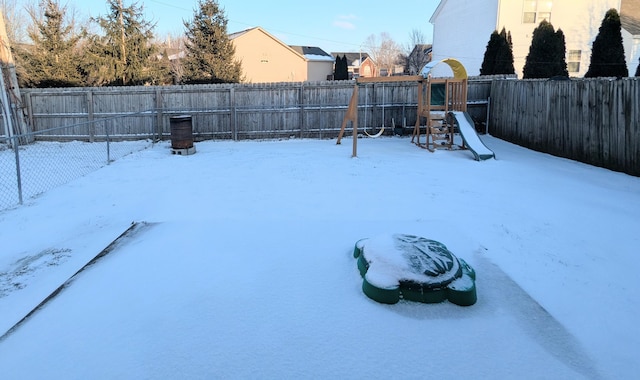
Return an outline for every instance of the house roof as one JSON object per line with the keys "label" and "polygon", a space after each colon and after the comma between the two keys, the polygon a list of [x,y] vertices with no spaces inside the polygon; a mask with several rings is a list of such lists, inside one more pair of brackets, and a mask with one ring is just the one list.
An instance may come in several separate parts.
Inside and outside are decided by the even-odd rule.
{"label": "house roof", "polygon": [[335,59],[330,55],[318,47],[286,45],[286,44],[260,27],[251,28],[229,34],[228,36],[230,40],[236,39],[248,33],[255,31],[259,31],[302,58],[307,61],[332,61]]}
{"label": "house roof", "polygon": [[416,44],[413,49],[410,55],[417,54],[415,53],[421,52],[427,54],[431,52],[432,50],[432,45],[430,44]]}
{"label": "house roof", "polygon": [[437,7],[433,13],[429,20],[429,23],[434,24],[436,18],[437,18],[444,7],[447,1],[448,0],[441,0]]}
{"label": "house roof", "polygon": [[640,36],[640,3],[636,0],[621,0],[620,14],[621,26],[631,34],[635,36]]}
{"label": "house roof", "polygon": [[335,57],[340,56],[340,57],[345,56],[349,65],[356,65],[358,61],[362,60],[363,61],[368,57],[369,57],[368,53],[362,52],[332,52],[331,54],[334,58],[335,60]]}
{"label": "house roof", "polygon": [[319,47],[309,46],[305,46],[289,45],[291,49],[292,49],[305,57],[308,61],[334,61],[333,56],[327,53]]}
{"label": "house roof", "polygon": [[254,27],[228,34],[229,39],[231,39],[232,40],[245,34],[256,29],[262,29],[259,27]]}

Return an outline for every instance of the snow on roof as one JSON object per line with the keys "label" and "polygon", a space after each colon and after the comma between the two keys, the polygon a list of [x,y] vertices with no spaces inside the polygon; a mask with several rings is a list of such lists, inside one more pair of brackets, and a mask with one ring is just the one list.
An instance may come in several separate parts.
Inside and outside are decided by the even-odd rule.
{"label": "snow on roof", "polygon": [[327,53],[319,47],[309,46],[304,46],[288,45],[295,51],[304,56],[307,60],[312,61],[329,61],[333,62],[335,60],[334,57]]}

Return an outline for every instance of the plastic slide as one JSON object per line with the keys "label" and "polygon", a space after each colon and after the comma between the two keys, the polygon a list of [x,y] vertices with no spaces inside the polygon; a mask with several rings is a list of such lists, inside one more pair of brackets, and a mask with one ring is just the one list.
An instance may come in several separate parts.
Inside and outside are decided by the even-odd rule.
{"label": "plastic slide", "polygon": [[451,113],[456,120],[459,127],[459,130],[465,145],[473,154],[476,161],[491,159],[489,158],[495,158],[494,152],[487,148],[476,133],[473,120],[467,112],[453,111]]}

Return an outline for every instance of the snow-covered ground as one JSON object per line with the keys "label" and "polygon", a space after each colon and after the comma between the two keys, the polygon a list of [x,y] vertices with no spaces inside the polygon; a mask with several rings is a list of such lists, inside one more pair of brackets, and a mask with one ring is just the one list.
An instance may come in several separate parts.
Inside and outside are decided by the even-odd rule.
{"label": "snow-covered ground", "polygon": [[[351,159],[351,139],[337,146],[333,140],[231,141],[197,143],[195,156],[172,155],[166,142],[125,157],[97,171],[26,201],[26,205],[0,213],[0,330],[3,334],[134,222],[141,224],[93,265],[84,270],[54,298],[0,340],[0,375],[1,379],[82,378],[402,378],[609,379],[632,378],[640,374],[640,275],[640,178],[534,152],[485,135],[482,139],[498,159],[476,163],[468,151],[424,151],[400,137],[359,140],[359,158]],[[392,232],[413,234],[440,241],[477,270],[478,303],[467,308],[448,303],[383,305],[366,298],[352,252],[357,239]]]}

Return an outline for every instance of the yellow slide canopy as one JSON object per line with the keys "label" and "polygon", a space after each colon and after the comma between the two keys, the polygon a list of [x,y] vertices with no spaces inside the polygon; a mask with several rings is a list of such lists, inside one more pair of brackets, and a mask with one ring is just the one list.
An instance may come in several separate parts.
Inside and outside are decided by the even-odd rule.
{"label": "yellow slide canopy", "polygon": [[467,79],[468,76],[465,68],[460,61],[453,58],[447,58],[440,61],[430,62],[426,65],[425,65],[421,71],[421,75],[426,78],[434,67],[442,63],[446,63],[451,69],[454,75],[454,79]]}

